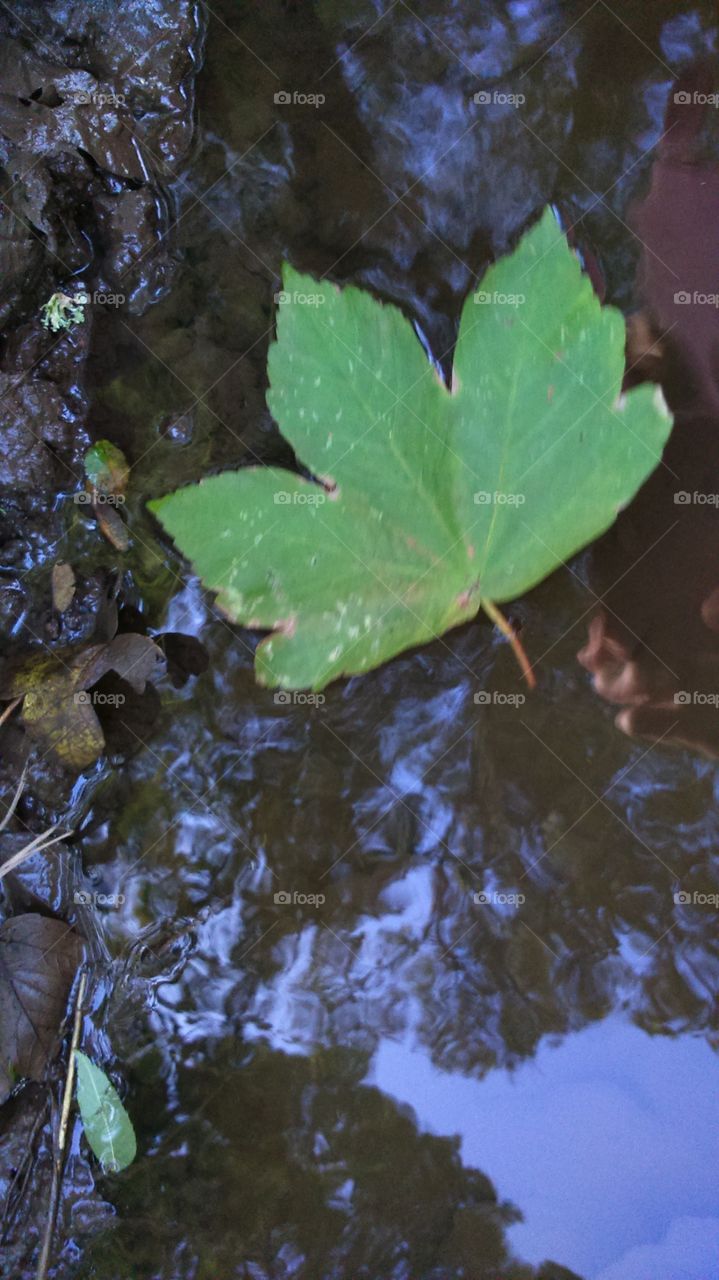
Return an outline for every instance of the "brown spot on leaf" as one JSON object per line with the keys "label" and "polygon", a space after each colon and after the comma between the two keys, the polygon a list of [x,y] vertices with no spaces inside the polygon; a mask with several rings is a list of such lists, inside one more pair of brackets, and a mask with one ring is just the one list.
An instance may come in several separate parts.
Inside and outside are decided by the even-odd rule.
{"label": "brown spot on leaf", "polygon": [[289,617],[278,621],[275,628],[277,632],[288,638],[294,637],[296,629],[297,618],[295,614]]}

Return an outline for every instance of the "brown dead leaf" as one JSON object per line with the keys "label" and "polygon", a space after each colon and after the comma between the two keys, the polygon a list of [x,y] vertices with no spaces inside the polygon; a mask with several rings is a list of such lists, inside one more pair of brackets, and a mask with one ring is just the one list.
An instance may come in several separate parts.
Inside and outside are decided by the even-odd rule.
{"label": "brown dead leaf", "polygon": [[86,646],[81,649],[66,649],[39,656],[33,655],[17,664],[0,688],[0,700],[24,696],[22,719],[30,734],[57,755],[69,767],[81,770],[94,763],[104,748],[104,735],[94,707],[94,695],[89,691],[109,671],[114,671],[138,693],[142,693],[149,678],[158,672],[163,656],[157,645],[147,637],[136,634],[122,634],[105,644]]}
{"label": "brown dead leaf", "polygon": [[115,506],[104,504],[94,504],[93,509],[100,531],[116,550],[123,552],[127,550],[130,544],[129,532],[125,523]]}
{"label": "brown dead leaf", "polygon": [[83,681],[86,688],[94,684],[111,669],[131,686],[136,692],[142,693],[148,680],[157,674],[159,667],[164,660],[164,656],[158,646],[146,636],[134,633],[124,633],[116,636],[110,643],[102,647],[100,652],[93,655],[83,673]]}
{"label": "brown dead leaf", "polygon": [[26,1077],[42,1081],[47,1064],[55,1049],[73,979],[83,957],[83,940],[71,927],[60,921],[36,914],[24,914],[5,921],[0,928],[0,1101],[4,1100],[16,1080]]}

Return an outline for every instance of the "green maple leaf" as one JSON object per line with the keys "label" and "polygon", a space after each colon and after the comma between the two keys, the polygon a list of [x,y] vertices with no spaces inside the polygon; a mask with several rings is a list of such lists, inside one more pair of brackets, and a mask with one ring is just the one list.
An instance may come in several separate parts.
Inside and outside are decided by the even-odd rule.
{"label": "green maple leaf", "polygon": [[313,481],[282,469],[253,467],[213,477],[149,504],[232,620],[271,631],[256,650],[257,679],[271,686],[319,689],[342,674],[361,673],[472,618],[481,606],[497,620],[496,604],[522,594],[608,527],[658,462],[672,423],[657,388],[646,384],[621,397],[625,328],[620,311],[601,306],[549,209],[511,255],[494,265],[463,307],[450,389],[439,379],[404,314],[355,288],[338,289],[285,268],[276,337],[269,354],[269,408]]}

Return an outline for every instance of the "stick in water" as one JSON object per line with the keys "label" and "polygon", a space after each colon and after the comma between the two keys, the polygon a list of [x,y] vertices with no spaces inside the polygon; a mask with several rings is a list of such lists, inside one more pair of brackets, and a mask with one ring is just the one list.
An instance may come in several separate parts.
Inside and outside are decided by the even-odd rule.
{"label": "stick in water", "polygon": [[58,1212],[62,1179],[70,1109],[75,1071],[75,1054],[79,1041],[83,1000],[86,986],[86,972],[82,972],[80,979],[75,1007],[73,1031],[68,1063],[59,1128],[54,1158],[53,1176],[48,1215],[42,1249],[36,1274],[36,1280],[46,1280],[51,1248]]}

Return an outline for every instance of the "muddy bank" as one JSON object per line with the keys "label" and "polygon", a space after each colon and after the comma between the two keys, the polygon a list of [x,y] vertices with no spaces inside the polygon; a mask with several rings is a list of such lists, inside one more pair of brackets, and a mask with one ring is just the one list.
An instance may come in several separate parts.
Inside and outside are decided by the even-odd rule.
{"label": "muddy bank", "polygon": [[[102,316],[108,309],[127,317],[140,315],[167,292],[177,268],[177,251],[169,233],[175,214],[177,173],[186,158],[192,137],[194,82],[203,43],[200,16],[195,3],[147,7],[138,4],[78,6],[25,4],[0,16],[0,151],[3,235],[0,241],[2,341],[0,356],[0,535],[3,573],[0,583],[0,651],[36,644],[68,645],[88,639],[102,628],[101,612],[117,565],[92,563],[92,532],[74,500],[84,484],[83,455],[97,435],[87,368],[97,343],[103,343]],[[74,610],[60,620],[50,604],[49,575],[52,564],[71,555],[75,547],[80,564]],[[56,294],[86,298],[81,321],[57,331],[43,323],[43,307]],[[67,788],[57,780],[56,809],[66,800]]]}
{"label": "muddy bank", "polygon": [[[108,309],[137,317],[169,290],[177,267],[177,251],[169,232],[175,217],[177,172],[186,159],[192,138],[195,82],[204,34],[197,5],[182,2],[165,5],[115,4],[21,4],[0,14],[0,565],[0,652],[3,656],[106,641],[115,630],[124,605],[140,601],[118,556],[98,543],[97,528],[82,503],[84,453],[96,437],[88,366],[103,330],[96,318]],[[52,1092],[45,1086],[31,1085],[2,1110],[3,1168],[10,1179],[5,1209],[14,1219],[13,1242],[4,1252],[4,1274],[18,1275],[22,1257],[33,1254],[47,1213],[52,1166],[49,1130]],[[0,770],[6,807],[29,754],[34,756],[29,781],[2,841],[4,861],[68,807],[77,779],[77,772],[63,767],[52,751],[35,750],[17,720],[3,726]],[[74,853],[58,859],[32,859],[3,883],[5,917],[68,920],[79,863]],[[47,301],[59,295],[84,299],[79,322],[57,330],[45,323]],[[71,603],[60,611],[53,605],[52,566],[70,559],[77,565]],[[85,1222],[106,1217],[88,1166],[76,1183]],[[35,1193],[16,1203],[17,1170],[30,1172]],[[105,950],[91,921],[81,929],[97,962]],[[133,743],[110,744],[109,752],[131,754]],[[3,1005],[4,1031],[8,1034],[11,1009]]]}

